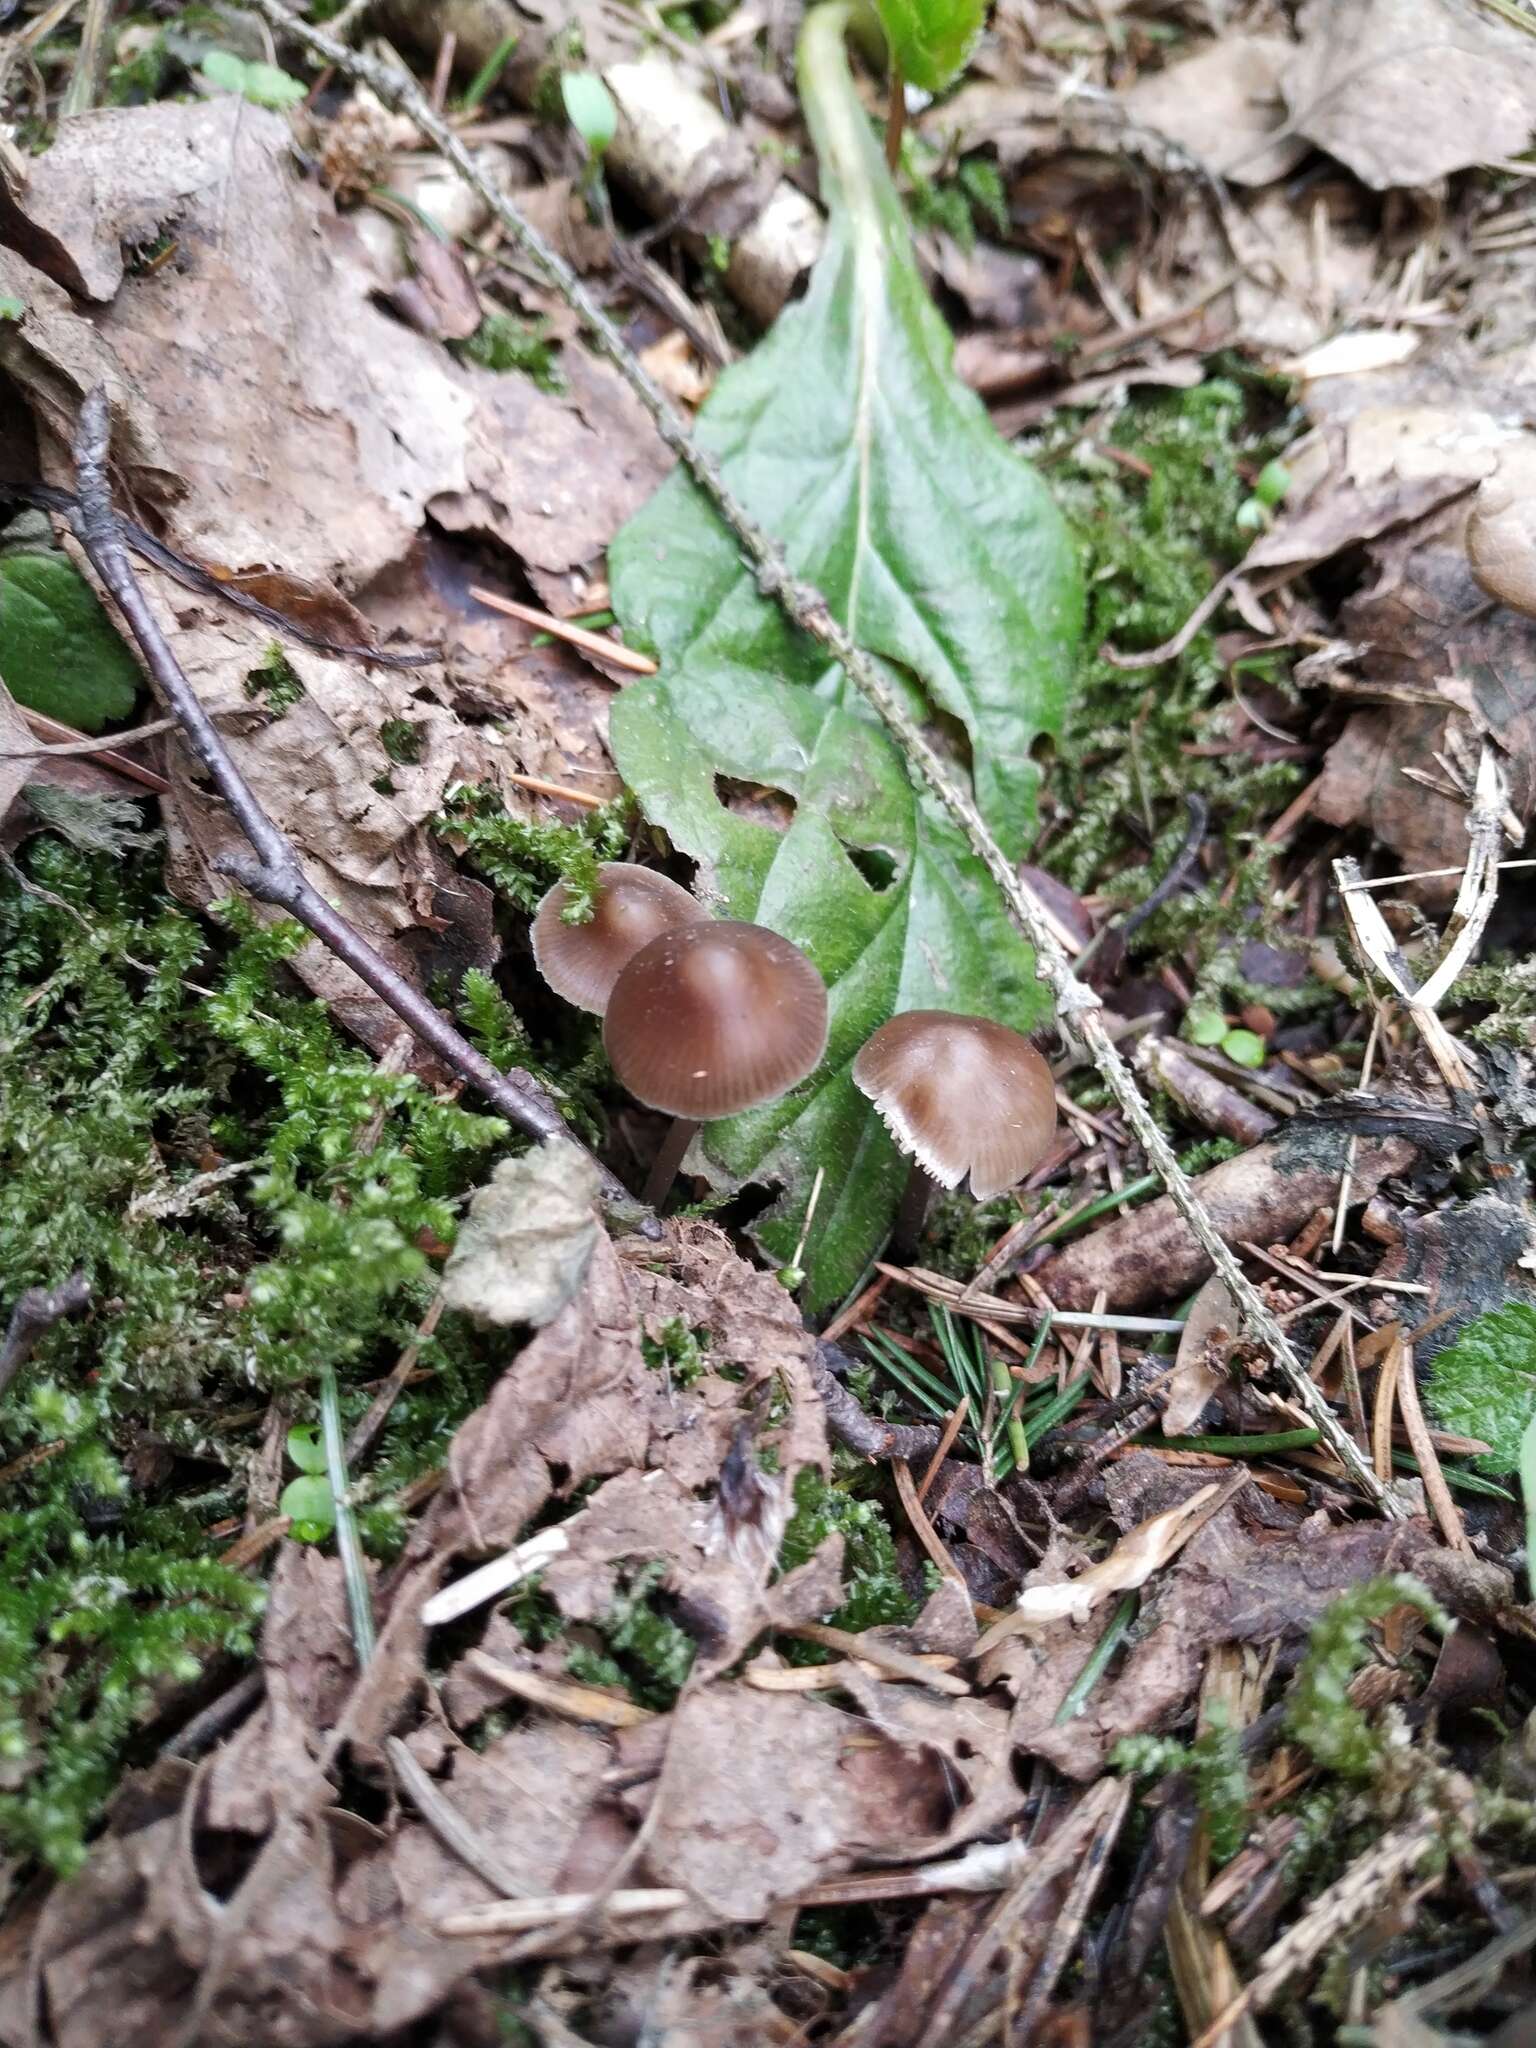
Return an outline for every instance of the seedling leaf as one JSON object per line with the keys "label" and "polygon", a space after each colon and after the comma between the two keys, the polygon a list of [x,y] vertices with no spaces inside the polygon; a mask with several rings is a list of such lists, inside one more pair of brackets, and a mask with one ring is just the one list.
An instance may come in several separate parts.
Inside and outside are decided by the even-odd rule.
{"label": "seedling leaf", "polygon": [[[787,1192],[757,1227],[776,1264],[790,1256],[817,1166],[827,1175],[806,1257],[806,1305],[814,1310],[847,1292],[890,1223],[906,1167],[848,1070],[867,1035],[897,1009],[931,1007],[989,1015],[1026,1031],[1042,1019],[1046,1001],[994,886],[944,813],[914,787],[900,758],[836,667],[761,594],[735,543],[691,481],[677,474],[618,538],[610,554],[613,600],[629,641],[657,655],[663,673],[625,690],[612,709],[617,764],[651,819],[703,866],[703,884],[726,912],[780,929],[811,955],[831,989],[831,1036],[824,1066],[790,1099],[706,1130],[703,1152],[723,1180],[783,1181]],[[855,93],[841,41],[841,8],[813,9],[801,43],[802,96],[821,158],[830,232],[808,292],[750,358],[720,379],[698,425],[737,496],[787,545],[792,568],[815,582],[862,645],[887,663],[917,708],[957,719],[969,740],[978,800],[1004,848],[1016,859],[1030,839],[1037,779],[1031,745],[1060,728],[1082,605],[1078,566],[1064,525],[1036,474],[1001,441],[951,370],[952,341],[922,287],[897,198]],[[785,792],[797,808],[784,832],[726,807],[715,777]]]}
{"label": "seedling leaf", "polygon": [[987,9],[987,0],[876,0],[877,10],[893,58],[906,81],[928,92],[939,92],[948,86],[963,68],[980,35]]}
{"label": "seedling leaf", "polygon": [[612,142],[617,128],[617,108],[606,86],[596,72],[563,72],[561,79],[561,94],[567,117],[585,144],[592,160],[599,160]]}

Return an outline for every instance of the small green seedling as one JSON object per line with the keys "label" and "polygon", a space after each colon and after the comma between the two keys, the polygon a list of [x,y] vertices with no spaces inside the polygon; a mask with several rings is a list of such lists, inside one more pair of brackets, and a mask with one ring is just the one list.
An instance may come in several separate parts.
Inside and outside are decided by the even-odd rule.
{"label": "small green seedling", "polygon": [[1184,1019],[1184,1034],[1194,1045],[1207,1047],[1220,1044],[1229,1032],[1228,1020],[1218,1008],[1202,1004],[1191,1004]]}
{"label": "small green seedling", "polygon": [[1235,520],[1241,530],[1256,532],[1269,527],[1273,522],[1273,510],[1282,502],[1290,487],[1291,477],[1285,465],[1276,459],[1265,464],[1255,481],[1252,494],[1238,509]]}
{"label": "small green seedling", "polygon": [[234,93],[255,104],[280,111],[296,104],[306,98],[308,87],[276,66],[262,62],[247,62],[228,50],[214,49],[205,53],[200,68],[201,77],[217,90]]}
{"label": "small green seedling", "polygon": [[18,322],[24,318],[26,310],[25,302],[17,296],[0,294],[0,320]]}
{"label": "small green seedling", "polygon": [[292,1520],[292,1535],[299,1541],[319,1542],[329,1535],[336,1522],[335,1500],[326,1474],[326,1453],[313,1428],[294,1428],[288,1432],[286,1446],[289,1459],[299,1468],[301,1476],[290,1482],[279,1501],[279,1512]]}
{"label": "small green seedling", "polygon": [[1262,1067],[1267,1055],[1265,1043],[1256,1033],[1246,1029],[1233,1029],[1226,1032],[1221,1041],[1221,1048],[1228,1058],[1240,1066],[1255,1069]]}
{"label": "small green seedling", "polygon": [[594,166],[600,163],[616,134],[618,117],[616,105],[603,80],[594,72],[580,71],[561,74],[562,99],[567,117],[585,145],[590,161]]}

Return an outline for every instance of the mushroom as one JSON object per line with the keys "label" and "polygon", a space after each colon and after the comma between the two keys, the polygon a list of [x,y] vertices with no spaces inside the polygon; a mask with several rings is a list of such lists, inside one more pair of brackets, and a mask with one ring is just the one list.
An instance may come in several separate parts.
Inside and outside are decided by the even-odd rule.
{"label": "mushroom", "polygon": [[1024,1036],[992,1020],[936,1011],[911,1011],[896,1015],[874,1033],[857,1055],[852,1071],[855,1084],[874,1103],[900,1149],[914,1161],[893,1234],[893,1244],[903,1253],[910,1251],[922,1229],[936,1184],[952,1189],[968,1176],[973,1197],[985,1201],[1016,1185],[1046,1155],[1057,1123],[1054,1082],[1047,1062]]}
{"label": "mushroom", "polygon": [[576,1007],[600,1015],[605,1011],[614,981],[635,953],[662,933],[678,925],[707,920],[707,912],[685,888],[653,870],[630,863],[609,863],[599,867],[595,914],[587,922],[575,924],[564,919],[571,895],[565,882],[558,883],[544,896],[531,926],[532,950],[539,973],[554,992]]}
{"label": "mushroom", "polygon": [[604,1021],[604,1043],[617,1077],[636,1099],[675,1118],[653,1166],[643,1197],[654,1208],[665,1198],[692,1135],[704,1120],[729,1116],[780,1097],[814,1070],[825,1048],[828,1022],[827,989],[815,967],[792,942],[760,926],[736,920],[682,924],[662,933],[634,955],[613,984]]}

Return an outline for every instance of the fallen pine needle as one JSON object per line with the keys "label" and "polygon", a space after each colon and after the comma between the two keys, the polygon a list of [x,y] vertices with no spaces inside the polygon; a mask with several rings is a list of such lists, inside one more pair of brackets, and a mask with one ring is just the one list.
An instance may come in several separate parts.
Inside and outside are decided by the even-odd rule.
{"label": "fallen pine needle", "polygon": [[656,674],[658,666],[652,659],[605,636],[480,587],[470,586],[469,595],[478,602],[573,645],[616,666],[644,675]]}
{"label": "fallen pine needle", "polygon": [[967,1696],[972,1690],[967,1682],[932,1667],[914,1655],[866,1635],[855,1634],[826,1624],[803,1623],[786,1632],[798,1637],[841,1652],[846,1656],[870,1663],[896,1677],[923,1684],[954,1697]]}

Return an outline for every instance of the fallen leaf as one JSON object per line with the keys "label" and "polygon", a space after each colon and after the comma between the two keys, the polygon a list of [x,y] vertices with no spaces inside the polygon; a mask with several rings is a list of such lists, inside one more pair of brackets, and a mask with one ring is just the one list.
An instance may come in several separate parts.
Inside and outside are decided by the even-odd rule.
{"label": "fallen leaf", "polygon": [[1469,166],[1523,153],[1536,123],[1536,46],[1518,27],[1468,0],[1356,0],[1344,8],[1325,0],[1310,0],[1298,15],[1299,47],[1282,80],[1294,132],[1335,156],[1373,190],[1426,185]]}
{"label": "fallen leaf", "polygon": [[1143,1523],[1124,1535],[1107,1557],[1072,1579],[1030,1583],[1020,1594],[1014,1612],[993,1625],[978,1643],[976,1653],[981,1658],[1011,1635],[1062,1620],[1083,1621],[1098,1603],[1113,1593],[1139,1588],[1156,1572],[1168,1564],[1205,1517],[1214,1512],[1220,1488],[1214,1482],[1200,1487],[1186,1500]]}
{"label": "fallen leaf", "polygon": [[1144,76],[1119,96],[1132,118],[1176,142],[1216,174],[1242,186],[1262,186],[1288,174],[1306,153],[1307,143],[1289,128],[1279,82],[1296,46],[1286,36],[1226,33],[1191,56]]}
{"label": "fallen leaf", "polygon": [[[571,394],[555,398],[519,375],[499,376],[458,363],[373,304],[374,279],[360,240],[325,192],[296,175],[286,121],[230,95],[101,111],[65,127],[56,146],[33,161],[12,234],[30,233],[40,263],[104,301],[94,330],[155,406],[171,463],[189,485],[171,536],[185,552],[231,569],[280,562],[290,575],[356,590],[406,551],[429,509],[446,524],[489,530],[549,568],[591,559],[664,473],[668,460],[643,413],[614,373],[577,350],[566,352]],[[139,273],[124,265],[116,219],[121,213],[147,243],[166,228],[176,237],[173,260]],[[127,180],[132,190],[103,211],[93,195]]]}
{"label": "fallen leaf", "polygon": [[1162,1429],[1167,1436],[1191,1435],[1209,1403],[1226,1382],[1227,1367],[1241,1326],[1240,1315],[1220,1275],[1213,1274],[1200,1288],[1187,1312],[1174,1363],[1163,1397]]}
{"label": "fallen leaf", "polygon": [[547,1139],[520,1157],[500,1161],[489,1184],[477,1190],[443,1272],[442,1291],[447,1304],[488,1323],[546,1325],[570,1302],[580,1285],[601,1227],[595,1209],[600,1175],[590,1154],[559,1137]]}

